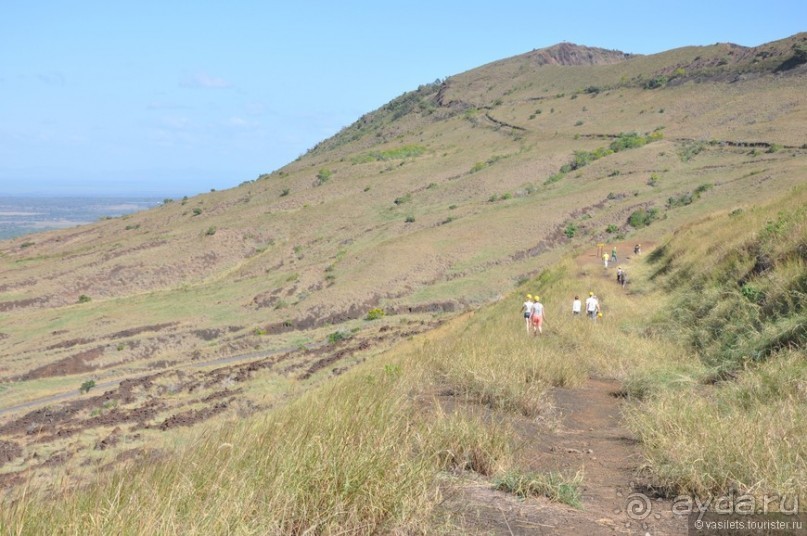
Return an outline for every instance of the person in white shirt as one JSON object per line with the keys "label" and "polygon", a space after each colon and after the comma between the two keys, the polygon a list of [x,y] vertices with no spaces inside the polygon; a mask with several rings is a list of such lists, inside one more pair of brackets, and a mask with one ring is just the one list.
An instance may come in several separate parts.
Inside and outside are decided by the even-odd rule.
{"label": "person in white shirt", "polygon": [[600,306],[597,298],[593,292],[589,292],[589,297],[586,301],[586,306],[587,316],[593,320],[596,320],[598,313],[600,313]]}
{"label": "person in white shirt", "polygon": [[532,295],[527,294],[526,299],[522,306],[523,316],[525,320],[527,333],[529,334],[530,332],[531,323],[530,318],[532,313],[533,303],[532,299]]}
{"label": "person in white shirt", "polygon": [[581,314],[582,308],[582,303],[577,294],[574,298],[572,305],[572,312],[574,316],[578,316]]}

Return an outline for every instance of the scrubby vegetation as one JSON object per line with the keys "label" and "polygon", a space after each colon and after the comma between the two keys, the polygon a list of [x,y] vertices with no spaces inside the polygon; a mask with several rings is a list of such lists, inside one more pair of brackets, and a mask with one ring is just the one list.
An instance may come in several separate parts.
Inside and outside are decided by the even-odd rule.
{"label": "scrubby vegetation", "polygon": [[[633,293],[609,292],[602,323],[553,320],[553,336],[533,345],[511,313],[516,296],[459,319],[300,397],[296,401],[265,416],[211,430],[180,453],[157,464],[139,465],[106,478],[91,488],[67,493],[57,504],[28,497],[0,514],[0,527],[6,532],[52,530],[55,526],[64,533],[162,533],[182,526],[185,533],[222,533],[236,528],[245,533],[305,533],[419,531],[448,522],[439,517],[439,474],[473,472],[494,487],[520,496],[541,495],[579,508],[582,474],[535,473],[517,464],[518,443],[506,416],[539,417],[550,409],[549,387],[580,385],[593,374],[623,381],[629,426],[641,440],[647,456],[646,478],[668,493],[726,493],[730,488],[750,493],[802,493],[799,483],[807,480],[807,442],[801,418],[807,409],[805,351],[807,334],[807,190],[801,188],[781,204],[715,216],[687,227],[632,268]],[[542,300],[551,309],[565,308],[569,296],[603,284],[598,271],[581,272],[566,260],[525,285],[541,289]],[[450,393],[457,411],[446,412],[437,393]],[[327,338],[334,345],[350,335],[338,330]],[[500,419],[483,419],[478,409],[498,412]]]}

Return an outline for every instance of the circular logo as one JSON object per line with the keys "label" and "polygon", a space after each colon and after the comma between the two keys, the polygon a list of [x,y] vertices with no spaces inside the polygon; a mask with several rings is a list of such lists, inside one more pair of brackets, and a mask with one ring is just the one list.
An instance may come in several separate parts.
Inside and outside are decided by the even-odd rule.
{"label": "circular logo", "polygon": [[651,501],[646,495],[639,493],[633,493],[627,497],[626,510],[628,517],[634,520],[643,520],[649,516],[651,512]]}

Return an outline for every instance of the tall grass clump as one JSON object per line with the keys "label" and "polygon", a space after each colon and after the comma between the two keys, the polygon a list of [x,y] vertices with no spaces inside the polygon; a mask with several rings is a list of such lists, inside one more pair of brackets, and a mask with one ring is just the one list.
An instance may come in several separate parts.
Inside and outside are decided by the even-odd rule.
{"label": "tall grass clump", "polygon": [[[511,469],[514,445],[513,434],[507,426],[473,411],[449,411],[432,402],[434,393],[423,389],[421,367],[412,355],[359,367],[262,417],[227,424],[203,434],[187,448],[113,474],[84,489],[66,492],[55,502],[43,497],[26,497],[0,512],[1,533],[98,534],[297,534],[392,533],[424,533],[432,511],[440,499],[438,476],[444,471],[471,471],[488,476]],[[443,336],[452,338],[456,333],[448,331]]]}
{"label": "tall grass clump", "polygon": [[[651,389],[652,395],[627,407],[627,423],[643,443],[650,477],[672,494],[683,493],[704,496],[727,493],[733,490],[755,494],[798,495],[802,501],[807,472],[807,436],[803,432],[803,416],[807,408],[807,243],[807,188],[801,187],[774,205],[709,217],[678,231],[672,239],[648,258],[649,279],[667,291],[668,297],[647,329],[667,341],[680,341],[682,351],[694,353],[701,363],[700,372],[689,376],[689,381],[676,383],[677,389]],[[634,377],[634,390],[642,390],[641,378]]]}
{"label": "tall grass clump", "polygon": [[544,496],[554,501],[563,503],[576,508],[582,508],[581,500],[582,496],[581,486],[583,478],[580,472],[576,473],[573,477],[568,477],[562,474],[553,472],[545,473],[510,471],[497,478],[495,483],[496,489],[512,493],[522,498],[533,496]]}
{"label": "tall grass clump", "polygon": [[[754,209],[732,217],[720,215],[680,232],[663,249],[662,254],[653,257],[656,281],[672,295],[668,318],[663,319],[708,363],[722,374],[729,374],[754,362],[763,361],[778,350],[807,345],[807,207],[807,191],[803,187],[785,203]],[[748,229],[747,233],[738,233],[736,229]]]}
{"label": "tall grass clump", "polygon": [[755,369],[741,373],[735,381],[721,383],[711,390],[694,389],[690,390],[661,391],[651,400],[627,408],[627,423],[642,442],[649,472],[656,486],[666,489],[670,495],[685,493],[706,497],[728,493],[732,489],[755,494],[801,495],[800,500],[805,500],[803,484],[807,479],[807,436],[803,432],[803,416],[807,410],[807,357],[803,351],[786,351]]}

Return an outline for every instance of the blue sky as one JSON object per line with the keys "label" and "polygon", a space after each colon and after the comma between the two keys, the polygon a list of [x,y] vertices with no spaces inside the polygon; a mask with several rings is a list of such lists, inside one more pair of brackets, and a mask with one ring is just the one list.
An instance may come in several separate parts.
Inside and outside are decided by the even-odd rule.
{"label": "blue sky", "polygon": [[601,2],[479,1],[408,2],[350,1],[187,1],[3,0],[0,21],[0,194],[96,194],[184,195],[231,187],[285,165],[366,113],[415,87],[495,61],[563,41],[649,55],[684,46],[729,42],[751,47],[807,30],[807,1],[756,2],[732,1]]}

